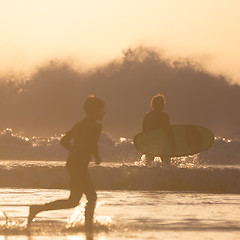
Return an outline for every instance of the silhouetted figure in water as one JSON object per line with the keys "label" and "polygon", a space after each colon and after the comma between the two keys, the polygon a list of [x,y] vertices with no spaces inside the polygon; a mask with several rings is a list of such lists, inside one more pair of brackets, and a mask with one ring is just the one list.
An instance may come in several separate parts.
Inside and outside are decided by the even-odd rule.
{"label": "silhouetted figure in water", "polygon": [[[151,105],[152,111],[149,112],[145,115],[142,126],[142,132],[156,130],[158,129],[165,128],[167,132],[167,136],[170,138],[170,142],[172,142],[173,146],[174,149],[175,147],[173,137],[170,127],[170,125],[169,116],[164,112],[164,108],[166,101],[164,96],[160,94],[154,96],[151,101]],[[170,158],[167,156],[155,156],[154,154],[148,153],[145,157],[145,164],[147,165],[151,165],[151,163],[154,159],[154,157],[161,157],[162,162],[167,165],[170,164]]]}
{"label": "silhouetted figure in water", "polygon": [[88,170],[88,166],[92,155],[95,159],[96,164],[101,164],[101,159],[99,155],[98,146],[99,137],[103,126],[98,121],[102,121],[104,114],[104,103],[101,99],[91,96],[84,102],[84,109],[86,116],[81,121],[74,125],[72,129],[66,133],[66,134],[60,141],[63,147],[69,151],[69,158],[68,156],[66,167],[70,177],[70,195],[68,199],[62,200],[58,200],[41,205],[34,205],[30,206],[28,221],[28,225],[30,225],[35,216],[39,213],[45,211],[62,209],[73,208],[77,206],[83,194],[86,194],[87,202],[85,210],[85,226],[87,231],[92,231],[93,225],[93,218],[97,197],[96,192],[94,187]]}

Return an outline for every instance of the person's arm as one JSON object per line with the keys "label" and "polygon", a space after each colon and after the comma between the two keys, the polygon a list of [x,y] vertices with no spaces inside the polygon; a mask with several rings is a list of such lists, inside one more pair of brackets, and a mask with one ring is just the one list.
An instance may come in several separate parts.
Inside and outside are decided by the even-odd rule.
{"label": "person's arm", "polygon": [[95,131],[93,141],[92,155],[93,155],[95,159],[95,163],[98,164],[100,164],[102,160],[101,159],[99,152],[99,148],[98,146],[100,135],[102,130],[102,126],[100,124],[97,129]]}
{"label": "person's arm", "polygon": [[75,127],[74,127],[69,131],[61,138],[60,143],[62,146],[70,152],[74,149],[73,148],[72,140],[74,136],[74,131]]}

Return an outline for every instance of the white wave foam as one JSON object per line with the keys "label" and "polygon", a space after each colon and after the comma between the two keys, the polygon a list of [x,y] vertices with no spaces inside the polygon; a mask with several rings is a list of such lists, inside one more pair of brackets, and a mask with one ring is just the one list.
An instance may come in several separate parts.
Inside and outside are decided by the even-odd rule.
{"label": "white wave foam", "polygon": [[[14,133],[12,129],[4,129],[0,134],[0,159],[5,160],[66,160],[68,152],[60,146],[59,141],[62,135],[55,136],[48,138],[32,137],[32,138],[24,136],[23,135]],[[214,144],[211,148],[197,156],[197,159],[200,163],[228,165],[240,164],[240,141],[221,138],[216,138]],[[131,139],[120,138],[122,139],[116,141],[108,134],[104,132],[101,136],[99,145],[101,154],[104,161],[111,162],[134,162],[137,158],[135,149]]]}
{"label": "white wave foam", "polygon": [[[68,154],[59,143],[61,136],[54,136],[49,138],[31,137],[26,137],[22,135],[14,133],[12,129],[8,128],[0,132],[0,159],[5,160],[65,160]],[[106,133],[102,133],[100,140],[100,150],[102,157],[105,161],[122,161],[126,159],[131,160],[135,157],[136,151],[131,141],[127,139],[122,139],[119,141],[114,141],[110,135]]]}
{"label": "white wave foam", "polygon": [[203,163],[212,164],[222,165],[226,164],[227,165],[231,165],[240,164],[240,141],[227,139],[223,138],[216,138],[214,143],[212,147],[208,150],[204,152],[199,154],[199,161]]}

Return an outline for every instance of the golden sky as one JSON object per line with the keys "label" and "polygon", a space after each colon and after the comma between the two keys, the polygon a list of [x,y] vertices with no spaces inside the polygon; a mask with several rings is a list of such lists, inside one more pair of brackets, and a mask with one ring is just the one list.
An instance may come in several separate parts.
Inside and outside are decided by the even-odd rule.
{"label": "golden sky", "polygon": [[0,46],[0,72],[8,72],[27,71],[33,67],[47,60],[56,59],[70,60],[80,65],[89,67],[109,61],[120,56],[122,51],[127,48],[142,45],[159,49],[167,56],[192,58],[202,64],[209,70],[227,75],[233,78],[235,82],[240,83],[240,74],[238,66],[240,61],[240,16],[239,12],[240,6],[240,0],[203,0],[199,1],[191,0],[83,0],[0,0],[0,29],[1,33]]}

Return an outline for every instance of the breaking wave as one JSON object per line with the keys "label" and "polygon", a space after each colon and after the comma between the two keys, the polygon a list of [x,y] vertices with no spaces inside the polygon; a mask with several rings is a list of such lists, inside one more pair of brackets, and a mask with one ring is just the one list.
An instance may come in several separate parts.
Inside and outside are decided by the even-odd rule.
{"label": "breaking wave", "polygon": [[[59,140],[61,139],[62,135],[56,135],[52,137],[48,138],[34,137],[27,137],[22,134],[16,134],[12,129],[8,128],[0,132],[0,160],[65,160],[68,154],[66,150],[59,144]],[[116,141],[107,133],[102,133],[99,146],[102,158],[106,161],[122,161],[125,159],[131,160],[136,156],[136,151],[130,139],[122,138]]]}
{"label": "breaking wave", "polygon": [[[56,160],[56,161],[60,160],[64,161],[67,156],[67,151],[64,150],[59,143],[61,135],[56,135],[49,138],[31,137],[27,137],[22,134],[16,134],[13,130],[8,128],[0,132],[0,160]],[[206,151],[201,153],[196,156],[198,162],[202,164],[223,165],[240,165],[240,141],[221,138],[216,138],[212,147]],[[137,160],[136,150],[135,149],[131,139],[121,138],[118,140],[114,140],[109,134],[104,132],[101,136],[99,145],[102,158],[106,162],[133,162]]]}
{"label": "breaking wave", "polygon": [[[133,164],[115,164],[117,163],[100,166],[90,166],[90,172],[97,189],[102,190],[149,190],[184,191],[194,191],[218,193],[240,193],[240,167],[220,167],[198,166],[189,168],[171,167],[154,167],[136,166]],[[64,162],[55,162],[31,161],[29,164],[28,161],[21,161],[11,165],[8,163],[0,165],[0,187],[38,188],[47,188],[68,189],[68,176],[65,169]]]}

